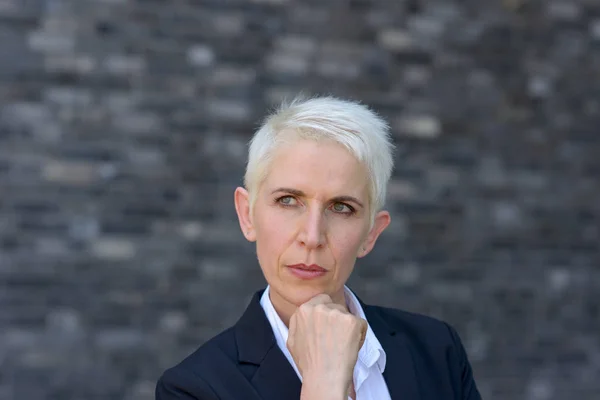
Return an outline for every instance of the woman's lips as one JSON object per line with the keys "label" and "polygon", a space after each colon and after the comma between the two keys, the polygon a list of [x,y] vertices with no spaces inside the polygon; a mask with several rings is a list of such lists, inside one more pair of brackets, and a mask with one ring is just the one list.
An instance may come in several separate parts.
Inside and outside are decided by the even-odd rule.
{"label": "woman's lips", "polygon": [[317,278],[322,276],[326,274],[327,270],[315,264],[310,265],[300,264],[290,265],[288,267],[291,273],[295,276],[301,279],[308,280]]}

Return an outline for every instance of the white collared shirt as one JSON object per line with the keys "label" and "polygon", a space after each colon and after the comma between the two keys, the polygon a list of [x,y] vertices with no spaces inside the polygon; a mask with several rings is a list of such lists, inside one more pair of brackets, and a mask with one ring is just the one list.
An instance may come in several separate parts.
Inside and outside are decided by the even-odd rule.
{"label": "white collared shirt", "polygon": [[[353,379],[356,396],[356,400],[391,400],[386,383],[382,375],[386,364],[386,353],[369,325],[367,331],[364,343],[359,351],[357,361],[353,373]],[[302,378],[292,357],[287,347],[288,329],[275,310],[269,296],[270,289],[268,285],[261,298],[260,302],[273,330],[278,345],[296,372],[301,382]],[[347,306],[352,314],[366,320],[364,312],[358,300],[348,287],[344,286],[344,290]]]}

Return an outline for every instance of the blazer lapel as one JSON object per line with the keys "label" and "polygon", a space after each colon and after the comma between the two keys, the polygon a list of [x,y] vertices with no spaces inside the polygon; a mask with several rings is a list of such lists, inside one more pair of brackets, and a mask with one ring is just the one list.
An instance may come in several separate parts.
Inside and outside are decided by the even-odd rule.
{"label": "blazer lapel", "polygon": [[275,400],[300,398],[301,388],[301,383],[293,368],[277,344],[270,324],[260,304],[260,298],[264,290],[260,290],[254,295],[249,305],[235,327],[235,333],[238,349],[238,359],[241,364],[250,364],[257,367],[250,379],[251,383],[259,394],[262,400]]}
{"label": "blazer lapel", "polygon": [[275,344],[268,352],[262,362],[252,380],[252,383],[260,394],[262,399],[266,400],[295,399],[299,399],[301,394],[301,383],[295,371],[277,345]]}
{"label": "blazer lapel", "polygon": [[389,325],[380,314],[375,307],[366,305],[361,302],[364,311],[368,322],[375,335],[380,342],[386,354],[386,366],[383,374],[392,400],[401,399],[412,400],[416,400],[421,398],[413,359],[409,345],[403,333]]}

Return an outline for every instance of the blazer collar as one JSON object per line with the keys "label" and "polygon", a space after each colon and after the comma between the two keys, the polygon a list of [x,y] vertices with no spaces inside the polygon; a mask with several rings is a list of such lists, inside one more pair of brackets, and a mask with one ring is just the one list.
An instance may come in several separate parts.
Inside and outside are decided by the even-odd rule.
{"label": "blazer collar", "polygon": [[[246,310],[235,326],[235,335],[238,351],[238,359],[240,363],[256,365],[257,369],[251,378],[251,382],[263,400],[296,398],[300,398],[301,383],[297,376],[295,371],[277,345],[271,326],[260,304],[260,298],[264,290],[260,290],[254,294]],[[386,353],[386,367],[383,375],[392,399],[402,398],[411,399],[420,399],[418,383],[412,354],[406,334],[398,327],[391,325],[381,312],[381,308],[364,304],[357,296],[370,326]]]}

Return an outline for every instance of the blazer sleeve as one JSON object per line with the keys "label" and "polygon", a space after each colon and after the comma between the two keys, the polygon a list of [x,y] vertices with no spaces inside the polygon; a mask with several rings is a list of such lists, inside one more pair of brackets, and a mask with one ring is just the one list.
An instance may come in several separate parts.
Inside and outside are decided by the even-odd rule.
{"label": "blazer sleeve", "polygon": [[465,350],[460,338],[456,330],[446,323],[450,333],[456,353],[458,362],[458,372],[460,379],[460,386],[462,395],[461,400],[481,400],[481,396],[476,385],[473,375],[472,369]]}
{"label": "blazer sleeve", "polygon": [[155,400],[220,400],[208,383],[200,377],[187,370],[180,368],[174,368],[165,371],[158,381],[155,390]]}

